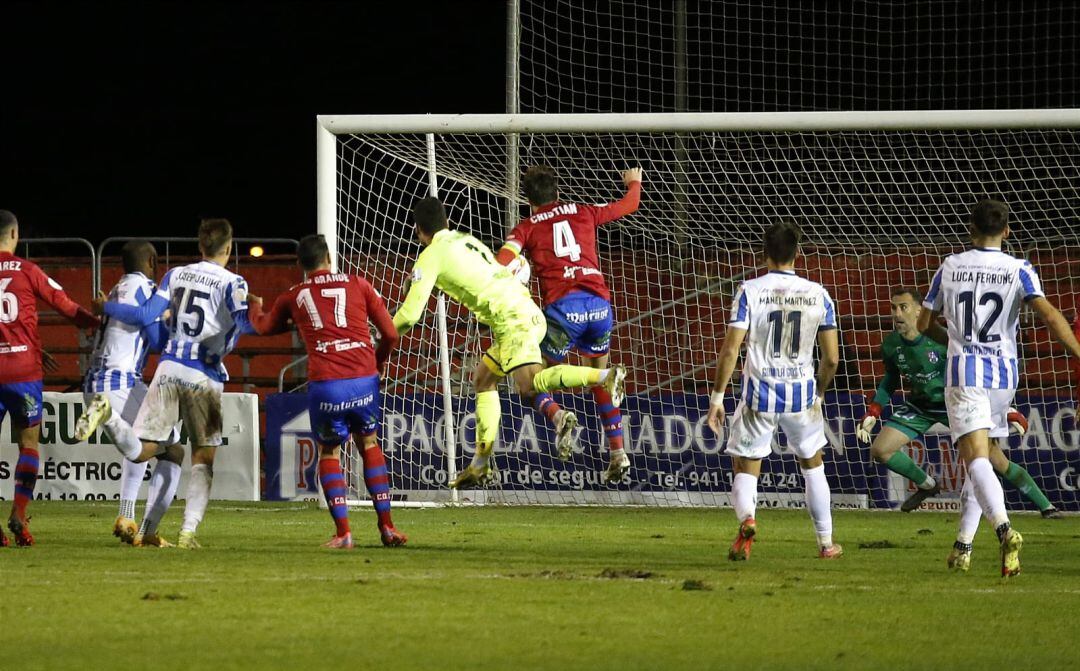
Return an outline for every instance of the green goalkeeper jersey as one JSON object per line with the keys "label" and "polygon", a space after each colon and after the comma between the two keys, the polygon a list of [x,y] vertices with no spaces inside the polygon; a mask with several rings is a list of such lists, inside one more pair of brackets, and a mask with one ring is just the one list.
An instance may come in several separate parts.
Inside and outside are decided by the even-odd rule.
{"label": "green goalkeeper jersey", "polygon": [[498,263],[488,247],[469,234],[454,230],[441,230],[434,235],[431,243],[421,253],[415,263],[407,296],[393,319],[397,331],[401,335],[418,322],[427,306],[432,289],[436,286],[456,301],[468,308],[481,323],[494,327],[501,327],[512,315],[539,310],[526,287],[505,267]]}
{"label": "green goalkeeper jersey", "polygon": [[880,355],[885,367],[885,375],[878,385],[873,401],[884,407],[888,406],[892,395],[899,387],[902,379],[908,392],[907,402],[921,410],[931,412],[945,412],[944,392],[947,355],[947,347],[921,334],[913,341],[906,340],[895,330],[882,341]]}

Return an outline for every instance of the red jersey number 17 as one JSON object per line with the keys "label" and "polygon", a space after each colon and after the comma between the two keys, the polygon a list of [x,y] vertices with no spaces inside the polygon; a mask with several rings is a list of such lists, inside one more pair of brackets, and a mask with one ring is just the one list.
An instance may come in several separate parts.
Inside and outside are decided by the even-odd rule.
{"label": "red jersey number 17", "polygon": [[[321,297],[332,299],[334,304],[334,321],[336,326],[342,328],[347,327],[346,308],[346,290],[343,286],[335,288],[325,288],[320,291]],[[298,292],[296,299],[298,305],[306,310],[314,329],[319,330],[324,328],[324,324],[313,299],[310,288],[305,288]]]}

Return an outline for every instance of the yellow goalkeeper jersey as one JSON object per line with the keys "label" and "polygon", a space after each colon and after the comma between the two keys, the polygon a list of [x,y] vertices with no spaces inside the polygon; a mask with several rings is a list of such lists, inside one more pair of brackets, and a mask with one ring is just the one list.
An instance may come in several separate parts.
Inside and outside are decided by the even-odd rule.
{"label": "yellow goalkeeper jersey", "polygon": [[392,319],[399,334],[403,334],[419,321],[427,305],[432,289],[436,287],[469,309],[480,322],[495,328],[503,327],[512,317],[538,310],[527,288],[516,279],[510,271],[495,260],[495,256],[487,246],[469,234],[454,230],[441,230],[434,235],[431,244],[424,249],[415,262],[410,286],[405,300]]}

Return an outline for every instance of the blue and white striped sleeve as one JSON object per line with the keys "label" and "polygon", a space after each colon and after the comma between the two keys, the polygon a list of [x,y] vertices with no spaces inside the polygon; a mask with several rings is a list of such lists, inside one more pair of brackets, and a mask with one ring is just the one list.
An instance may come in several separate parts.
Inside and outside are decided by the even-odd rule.
{"label": "blue and white striped sleeve", "polygon": [[1038,273],[1029,261],[1024,261],[1018,272],[1023,297],[1024,301],[1028,301],[1034,298],[1045,296]]}
{"label": "blue and white striped sleeve", "polygon": [[746,293],[745,285],[740,285],[734,295],[731,310],[731,316],[727,325],[744,330],[749,330],[750,313],[749,312],[749,302]]}
{"label": "blue and white striped sleeve", "polygon": [[835,305],[833,300],[826,289],[822,286],[822,294],[824,306],[824,317],[818,330],[821,331],[837,329],[837,319]]}
{"label": "blue and white striped sleeve", "polygon": [[158,287],[155,295],[162,297],[167,301],[171,301],[171,291],[170,287],[171,281],[171,277],[174,271],[171,269],[167,271]]}
{"label": "blue and white striped sleeve", "polygon": [[929,289],[922,303],[923,307],[938,312],[942,310],[943,304],[943,300],[941,292],[941,282],[944,269],[944,265],[942,265],[935,274],[933,278]]}

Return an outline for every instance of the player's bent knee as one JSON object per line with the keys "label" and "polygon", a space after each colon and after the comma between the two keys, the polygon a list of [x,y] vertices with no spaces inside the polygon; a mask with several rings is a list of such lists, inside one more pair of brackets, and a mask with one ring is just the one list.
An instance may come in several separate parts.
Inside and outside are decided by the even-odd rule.
{"label": "player's bent knee", "polygon": [[823,465],[823,454],[821,450],[818,450],[814,455],[806,459],[800,458],[798,459],[800,466],[804,469],[812,469],[817,468]]}
{"label": "player's bent knee", "polygon": [[885,463],[898,451],[899,447],[887,442],[879,438],[872,443],[870,450],[872,458],[879,463]]}

